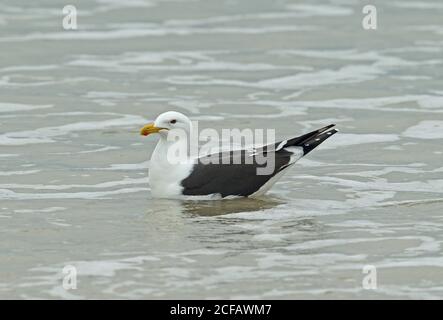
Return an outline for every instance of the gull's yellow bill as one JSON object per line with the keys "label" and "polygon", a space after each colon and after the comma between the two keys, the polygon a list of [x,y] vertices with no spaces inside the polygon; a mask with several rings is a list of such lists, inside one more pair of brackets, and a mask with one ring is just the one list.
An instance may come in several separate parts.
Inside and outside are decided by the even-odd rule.
{"label": "gull's yellow bill", "polygon": [[140,130],[140,134],[144,136],[148,136],[148,135],[153,133],[157,133],[161,130],[166,128],[156,127],[154,123],[150,123],[146,125]]}

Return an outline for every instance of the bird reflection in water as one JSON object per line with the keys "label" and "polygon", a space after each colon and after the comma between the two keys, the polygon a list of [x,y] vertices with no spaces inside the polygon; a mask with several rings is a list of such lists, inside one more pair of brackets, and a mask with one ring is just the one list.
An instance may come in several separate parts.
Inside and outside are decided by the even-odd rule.
{"label": "bird reflection in water", "polygon": [[283,204],[284,204],[284,200],[273,198],[268,196],[259,199],[245,198],[228,199],[212,201],[204,200],[180,200],[158,199],[151,199],[150,214],[165,215],[169,216],[174,215],[178,216],[183,214],[193,216],[218,216],[236,213],[260,211],[271,209]]}
{"label": "bird reflection in water", "polygon": [[269,197],[264,197],[260,199],[243,198],[215,201],[184,201],[183,204],[184,213],[195,216],[217,216],[245,212],[261,211],[271,209],[284,203],[282,200]]}

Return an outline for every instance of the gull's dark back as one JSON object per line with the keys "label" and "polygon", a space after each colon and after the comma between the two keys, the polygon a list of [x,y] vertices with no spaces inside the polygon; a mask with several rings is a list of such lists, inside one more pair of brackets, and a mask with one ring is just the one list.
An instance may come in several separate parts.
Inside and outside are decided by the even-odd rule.
{"label": "gull's dark back", "polygon": [[[332,124],[298,137],[282,141],[262,147],[243,150],[226,151],[210,155],[200,158],[193,168],[189,176],[182,181],[183,191],[184,195],[194,196],[201,195],[219,194],[223,197],[232,196],[242,196],[246,197],[255,193],[273,177],[280,172],[293,164],[300,158],[307,154],[338,131],[332,128],[336,125]],[[275,163],[272,171],[265,174],[257,174],[259,168],[263,169],[267,165],[263,160],[272,155]]]}

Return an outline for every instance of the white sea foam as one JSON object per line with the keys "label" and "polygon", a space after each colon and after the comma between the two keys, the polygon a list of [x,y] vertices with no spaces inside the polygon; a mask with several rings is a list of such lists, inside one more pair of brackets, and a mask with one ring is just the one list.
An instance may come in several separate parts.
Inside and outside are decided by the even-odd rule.
{"label": "white sea foam", "polygon": [[414,126],[410,127],[403,132],[402,135],[408,137],[420,139],[443,139],[443,121],[437,120],[426,120],[421,122]]}
{"label": "white sea foam", "polygon": [[[284,221],[298,217],[315,216],[339,214],[343,214],[354,211],[358,208],[365,209],[375,208],[385,204],[386,200],[392,199],[395,195],[395,191],[385,191],[361,189],[356,197],[344,200],[345,201],[312,199],[298,199],[289,207],[285,205],[281,205],[276,207],[271,210],[263,210],[251,212],[241,212],[224,215],[223,217],[228,219],[237,218],[248,220],[261,220]],[[277,195],[282,198],[285,194],[280,191]],[[298,176],[298,180],[306,178],[304,176]]]}
{"label": "white sea foam", "polygon": [[372,190],[403,192],[410,192],[414,193],[418,192],[437,193],[443,193],[443,179],[435,179],[423,181],[394,182],[381,178],[369,181],[360,181],[348,179],[344,179],[335,177],[329,177],[323,176],[323,177],[299,175],[298,178],[302,178],[315,180],[319,180],[326,184],[350,188],[355,191]]}
{"label": "white sea foam", "polygon": [[[117,271],[124,270],[136,270],[141,271],[142,269],[141,265],[147,262],[149,262],[161,260],[157,257],[151,256],[138,256],[134,257],[111,260],[76,261],[70,261],[65,264],[75,266],[78,275],[85,277],[91,276],[114,277]],[[32,271],[37,272],[47,272],[56,274],[59,273],[62,268],[49,266],[51,267],[37,267],[32,269]]]}
{"label": "white sea foam", "polygon": [[412,9],[433,10],[442,10],[443,8],[443,4],[439,2],[428,2],[408,1],[393,1],[395,2],[391,2],[387,5],[389,5],[400,8]]}
{"label": "white sea foam", "polygon": [[130,8],[146,8],[155,6],[157,1],[137,0],[127,0],[123,1],[117,0],[94,0],[98,5],[97,7],[93,8],[93,12],[105,12]]}
{"label": "white sea foam", "polygon": [[33,200],[44,199],[107,199],[108,197],[123,194],[127,194],[140,192],[150,190],[147,188],[124,188],[110,191],[84,192],[57,193],[21,193],[15,192],[11,190],[5,189],[0,189],[0,199],[5,200],[28,200],[35,199]]}
{"label": "white sea foam", "polygon": [[377,52],[359,52],[354,50],[338,51],[326,51],[292,50],[280,51],[276,51],[270,51],[271,54],[293,54],[305,56],[310,58],[315,57],[323,59],[334,59],[356,61],[373,61],[373,64],[349,64],[336,69],[324,69],[306,73],[299,73],[292,75],[262,80],[255,82],[250,82],[233,79],[218,79],[192,75],[167,77],[165,81],[172,84],[219,85],[249,87],[253,87],[265,89],[291,89],[310,88],[314,86],[318,86],[341,83],[357,83],[375,79],[393,69],[401,67],[409,67],[423,65],[443,64],[443,60],[412,61],[393,56],[383,55]]}
{"label": "white sea foam", "polygon": [[37,173],[41,171],[42,170],[23,170],[21,171],[0,171],[0,176],[5,176],[20,175],[24,175]]}
{"label": "white sea foam", "polygon": [[102,31],[78,31],[69,33],[65,32],[46,32],[48,33],[37,32],[18,36],[16,35],[0,37],[0,42],[17,42],[49,40],[64,40],[68,41],[79,40],[87,40],[92,41],[103,40],[126,39],[142,37],[155,37],[172,35],[179,36],[186,36],[198,34],[248,34],[246,35],[286,32],[305,32],[315,29],[311,27],[303,27],[292,25],[277,25],[257,27],[225,27],[203,28],[173,28],[157,27],[153,25],[152,28],[132,29],[121,29]]}
{"label": "white sea foam", "polygon": [[262,234],[258,234],[253,237],[252,240],[257,241],[265,241],[278,242],[282,241],[286,238],[290,236],[290,234],[276,233],[260,233]]}
{"label": "white sea foam", "polygon": [[86,77],[68,77],[61,79],[55,79],[51,77],[47,76],[42,76],[38,77],[34,76],[16,76],[12,77],[7,75],[0,77],[0,85],[6,87],[14,87],[18,88],[23,87],[34,87],[54,85],[68,84],[72,84],[84,82],[98,82],[107,81],[102,78]]}
{"label": "white sea foam", "polygon": [[0,113],[3,112],[11,112],[24,111],[28,111],[38,109],[44,109],[51,108],[54,106],[52,105],[31,105],[12,103],[8,103],[0,102]]}
{"label": "white sea foam", "polygon": [[316,3],[318,4],[291,4],[286,6],[287,9],[292,10],[298,12],[302,15],[307,17],[316,16],[345,16],[353,14],[354,10],[352,8],[348,7],[333,5],[326,5]]}
{"label": "white sea foam", "polygon": [[371,143],[392,142],[400,140],[400,137],[396,134],[357,134],[345,133],[340,132],[340,133],[335,135],[333,138],[322,144],[321,149],[332,149],[355,145],[359,145]]}
{"label": "white sea foam", "polygon": [[276,268],[280,266],[284,263],[289,265],[306,266],[315,268],[327,265],[334,265],[339,264],[343,262],[359,262],[364,261],[367,256],[364,254],[353,255],[347,254],[323,253],[304,255],[288,255],[284,253],[275,252],[273,253],[259,254],[259,258],[257,260],[257,264],[262,268],[269,269]]}
{"label": "white sea foam", "polygon": [[19,213],[50,213],[54,212],[63,211],[67,209],[68,208],[62,207],[47,207],[49,208],[35,209],[18,209],[14,210],[14,212]]}
{"label": "white sea foam", "polygon": [[69,62],[68,65],[77,66],[101,68],[107,71],[128,72],[140,72],[144,70],[171,71],[223,71],[227,70],[234,71],[248,71],[255,72],[273,70],[310,70],[310,67],[291,65],[277,65],[266,63],[241,63],[224,61],[217,58],[225,51],[160,51],[158,52],[127,52],[121,55],[105,56],[82,55]]}
{"label": "white sea foam", "polygon": [[308,73],[301,73],[291,76],[262,80],[254,85],[261,88],[278,89],[288,89],[309,88],[313,86],[320,86],[329,84],[346,83],[357,83],[374,79],[383,72],[372,67],[361,65],[349,65],[336,70],[324,70]]}
{"label": "white sea foam", "polygon": [[[416,236],[401,236],[397,237],[388,237],[366,238],[352,238],[352,244],[361,243],[381,242],[386,241],[392,241],[399,240],[397,241],[406,240],[415,240],[420,242],[419,248],[424,243],[428,244],[426,245],[431,245],[433,249],[432,251],[438,250],[438,244],[436,244],[434,239],[428,237]],[[324,240],[314,240],[308,241],[301,243],[290,245],[288,249],[293,250],[310,250],[328,247],[334,246],[345,245],[350,245],[350,239],[326,239]],[[342,268],[341,266],[337,268]]]}
{"label": "white sea foam", "polygon": [[369,66],[361,65],[349,65],[336,70],[327,70],[329,69],[306,73],[299,73],[295,75],[274,78],[263,80],[256,82],[250,82],[241,80],[225,79],[217,79],[205,76],[196,75],[178,76],[168,76],[164,81],[171,84],[182,85],[199,85],[212,86],[216,85],[225,86],[229,86],[248,87],[264,89],[281,89],[292,90],[341,83],[356,83],[375,79],[385,72]]}
{"label": "white sea foam", "polygon": [[438,35],[442,35],[443,33],[443,27],[440,25],[422,25],[420,26],[414,26],[409,27],[410,30],[428,32],[432,32]]}
{"label": "white sea foam", "polygon": [[[310,5],[294,4],[286,7],[288,10],[280,12],[266,12],[235,14],[220,16],[214,16],[205,18],[193,19],[177,19],[167,20],[163,23],[166,26],[182,27],[201,26],[207,27],[205,26],[216,24],[231,24],[238,21],[241,22],[249,20],[272,20],[321,16],[341,16],[353,14],[352,8],[347,8],[338,6],[324,5]],[[111,24],[112,27],[125,27],[121,24]],[[132,26],[140,26],[140,24],[136,24]]]}
{"label": "white sea foam", "polygon": [[437,96],[426,95],[422,96],[418,96],[416,100],[419,105],[424,108],[435,109],[442,109],[443,107],[443,96]]}
{"label": "white sea foam", "polygon": [[110,167],[102,168],[91,168],[87,170],[103,170],[108,171],[106,170],[113,171],[118,171],[137,170],[141,170],[149,168],[149,160],[147,160],[140,163],[119,164],[113,164],[112,163]]}
{"label": "white sea foam", "polygon": [[12,183],[0,184],[0,188],[9,189],[22,189],[45,190],[64,190],[78,188],[84,188],[99,189],[110,188],[118,186],[134,185],[141,184],[148,184],[148,178],[124,178],[123,180],[111,181],[104,182],[96,184],[82,184],[60,185],[36,184],[16,184]]}
{"label": "white sea foam", "polygon": [[44,71],[57,69],[59,67],[56,65],[18,65],[16,66],[12,66],[1,68],[0,67],[0,72],[8,72],[27,71]]}
{"label": "white sea foam", "polygon": [[112,63],[106,63],[93,60],[78,60],[70,62],[70,64],[79,66],[99,67],[109,69],[104,65],[111,65],[112,70],[123,72],[139,72],[145,70],[168,71],[227,71],[225,70],[234,71],[249,71],[256,72],[272,70],[305,70],[310,68],[298,66],[279,66],[262,63],[239,63],[218,61],[210,62],[199,62],[189,65],[148,65],[144,64],[132,65],[122,65],[114,62]]}
{"label": "white sea foam", "polygon": [[434,48],[412,47],[403,47],[401,48],[387,49],[383,51],[359,51],[355,49],[339,50],[297,50],[293,49],[289,50],[271,50],[269,53],[273,55],[284,56],[289,56],[293,55],[300,56],[312,59],[331,60],[357,61],[360,62],[365,61],[372,62],[371,66],[380,72],[386,72],[388,68],[399,67],[411,67],[415,66],[440,64],[443,62],[441,59],[423,60],[409,60],[393,55],[389,55],[385,53],[403,53],[408,51],[415,52],[430,52],[440,52],[440,50]]}
{"label": "white sea foam", "polygon": [[270,54],[280,56],[289,56],[294,55],[314,59],[340,60],[355,61],[379,61],[388,58],[375,51],[371,51],[361,52],[357,50],[353,49],[341,50],[305,50],[287,49],[285,50],[273,50],[269,51]]}
{"label": "white sea foam", "polygon": [[54,265],[39,267],[35,267],[30,269],[33,275],[27,279],[27,283],[20,283],[17,287],[25,288],[43,285],[50,288],[47,291],[51,296],[60,297],[67,299],[80,299],[82,296],[72,294],[61,286],[60,282],[64,275],[61,272],[66,265],[75,266],[78,277],[87,277],[91,278],[96,277],[104,277],[115,278],[120,270],[121,271],[140,272],[144,270],[144,265],[161,260],[157,257],[144,255],[134,257],[111,260],[99,260],[87,261],[83,260],[79,261],[70,261],[66,262],[62,265]]}
{"label": "white sea foam", "polygon": [[426,76],[408,75],[404,75],[400,76],[392,76],[392,78],[406,81],[410,81],[427,80],[432,80],[432,77]]}
{"label": "white sea foam", "polygon": [[[364,110],[396,112],[407,112],[430,113],[443,113],[442,108],[437,107],[441,102],[441,96],[423,95],[405,95],[403,96],[393,96],[369,98],[341,99],[302,101],[304,100],[290,101],[278,101],[264,100],[245,102],[236,102],[239,104],[251,104],[267,106],[273,106],[283,108],[297,108],[301,107],[308,108],[327,108],[353,110]],[[416,107],[406,107],[399,105],[400,103],[409,104],[413,103],[419,105]]]}
{"label": "white sea foam", "polygon": [[342,176],[358,176],[362,177],[371,178],[375,177],[382,176],[392,173],[397,172],[408,174],[413,174],[431,172],[435,172],[438,170],[431,170],[427,171],[422,169],[411,167],[388,166],[385,166],[384,168],[376,170],[365,171],[351,172],[342,171],[335,173],[335,175]]}
{"label": "white sea foam", "polygon": [[73,123],[60,126],[39,128],[34,130],[21,131],[5,133],[0,135],[0,145],[22,145],[38,143],[46,143],[55,142],[52,138],[66,135],[72,132],[99,130],[111,127],[125,127],[143,124],[145,124],[147,120],[139,116],[131,115],[124,115],[121,118],[99,121],[81,122]]}
{"label": "white sea foam", "polygon": [[20,155],[18,154],[0,154],[0,158],[8,158],[17,157]]}
{"label": "white sea foam", "polygon": [[79,154],[95,153],[100,152],[104,152],[112,150],[116,150],[120,149],[120,147],[112,146],[106,146],[92,150],[90,150],[80,151]]}

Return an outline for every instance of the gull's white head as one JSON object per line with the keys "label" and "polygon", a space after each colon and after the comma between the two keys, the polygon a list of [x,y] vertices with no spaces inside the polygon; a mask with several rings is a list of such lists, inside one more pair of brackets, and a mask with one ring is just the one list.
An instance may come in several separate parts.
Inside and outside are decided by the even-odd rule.
{"label": "gull's white head", "polygon": [[183,132],[189,135],[192,129],[192,124],[189,118],[183,114],[175,111],[169,111],[159,115],[154,122],[146,125],[141,129],[140,134],[146,136],[153,133],[159,133],[162,138],[166,138],[169,133],[176,133]]}

